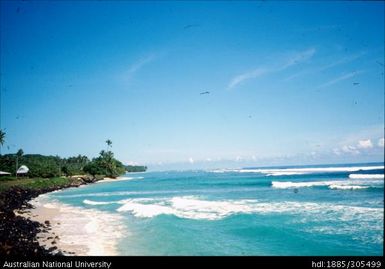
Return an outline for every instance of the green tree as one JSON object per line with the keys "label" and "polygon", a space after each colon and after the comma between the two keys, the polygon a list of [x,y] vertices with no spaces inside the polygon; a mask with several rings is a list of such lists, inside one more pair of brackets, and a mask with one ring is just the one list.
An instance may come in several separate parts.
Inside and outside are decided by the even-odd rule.
{"label": "green tree", "polygon": [[[3,145],[5,141],[5,137],[6,133],[2,130],[0,128],[0,146],[3,146]],[[0,148],[0,156],[1,154],[1,147]]]}
{"label": "green tree", "polygon": [[0,145],[2,146],[3,145],[5,141],[5,137],[6,133],[2,130],[0,130]]}
{"label": "green tree", "polygon": [[20,159],[22,157],[24,153],[22,149],[19,149],[16,154]]}
{"label": "green tree", "polygon": [[101,175],[114,178],[119,176],[120,175],[125,173],[125,168],[123,164],[119,161],[114,158],[114,154],[110,151],[106,151],[102,150],[100,153],[99,157],[95,158],[89,163],[84,167],[84,171],[94,176],[99,175]]}
{"label": "green tree", "polygon": [[107,145],[107,152],[112,146],[112,141],[109,139],[108,139],[105,141]]}
{"label": "green tree", "polygon": [[88,157],[80,155],[79,155],[75,157],[70,157],[66,159],[62,159],[61,162],[62,171],[65,175],[70,176],[78,174],[84,174],[84,168],[89,162],[89,161]]}

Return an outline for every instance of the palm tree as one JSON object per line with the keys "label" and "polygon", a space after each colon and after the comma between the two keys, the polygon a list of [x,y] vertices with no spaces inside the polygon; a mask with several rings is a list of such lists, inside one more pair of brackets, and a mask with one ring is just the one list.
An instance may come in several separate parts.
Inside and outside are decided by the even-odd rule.
{"label": "palm tree", "polygon": [[107,145],[107,152],[109,148],[112,147],[112,141],[109,139],[108,139],[105,141]]}
{"label": "palm tree", "polygon": [[17,154],[17,155],[19,158],[22,157],[22,156],[24,153],[22,149],[19,149],[16,154]]}
{"label": "palm tree", "polygon": [[16,154],[16,170],[15,174],[17,179],[17,172],[18,168],[19,158],[21,158],[24,153],[22,149],[19,149]]}
{"label": "palm tree", "polygon": [[[2,130],[0,128],[0,146],[3,146],[3,145],[5,141],[5,135],[6,133]],[[0,148],[0,156],[1,154],[1,147]]]}
{"label": "palm tree", "polygon": [[6,133],[4,131],[0,130],[0,145],[2,146],[4,144],[5,140],[5,135]]}

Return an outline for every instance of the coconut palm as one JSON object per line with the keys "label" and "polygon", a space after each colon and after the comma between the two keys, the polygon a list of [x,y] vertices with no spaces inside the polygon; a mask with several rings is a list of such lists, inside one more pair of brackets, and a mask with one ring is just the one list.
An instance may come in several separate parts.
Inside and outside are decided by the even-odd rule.
{"label": "coconut palm", "polygon": [[[5,141],[5,135],[6,133],[2,130],[0,128],[0,146],[3,146],[3,145]],[[0,148],[0,156],[1,154],[1,147]]]}
{"label": "coconut palm", "polygon": [[106,141],[107,147],[107,151],[111,146],[112,148],[112,141],[109,139],[107,139]]}
{"label": "coconut palm", "polygon": [[4,144],[5,140],[5,132],[2,130],[0,130],[0,145],[2,146]]}
{"label": "coconut palm", "polygon": [[19,149],[16,154],[19,158],[23,156],[24,153],[22,149]]}

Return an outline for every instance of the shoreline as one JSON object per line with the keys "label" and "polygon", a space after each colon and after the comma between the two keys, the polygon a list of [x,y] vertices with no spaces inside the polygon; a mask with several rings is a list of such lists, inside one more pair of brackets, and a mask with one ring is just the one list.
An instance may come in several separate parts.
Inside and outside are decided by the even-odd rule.
{"label": "shoreline", "polygon": [[38,232],[38,240],[41,245],[48,249],[55,246],[62,251],[64,255],[75,256],[114,256],[118,255],[117,240],[122,237],[123,229],[120,223],[121,217],[113,214],[99,211],[95,209],[90,209],[73,206],[49,199],[43,194],[30,201],[33,207],[28,214],[31,219],[43,223],[48,221],[50,229],[50,233]]}
{"label": "shoreline", "polygon": [[[93,183],[97,181],[96,179],[83,178],[80,177],[76,178],[72,178],[70,183],[60,186],[56,186],[37,189],[23,188],[18,186],[12,187],[4,191],[0,192],[0,256],[42,257],[52,256],[77,255],[74,251],[68,250],[62,250],[59,246],[63,245],[59,243],[60,235],[53,231],[51,225],[49,218],[49,214],[43,214],[39,215],[39,211],[31,204],[32,200],[43,194],[73,187],[77,187]],[[51,217],[56,213],[51,211]]]}

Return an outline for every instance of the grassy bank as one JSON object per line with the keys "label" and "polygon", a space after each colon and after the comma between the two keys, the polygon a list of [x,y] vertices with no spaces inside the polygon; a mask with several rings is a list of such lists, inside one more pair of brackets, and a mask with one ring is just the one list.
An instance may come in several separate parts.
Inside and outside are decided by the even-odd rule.
{"label": "grassy bank", "polygon": [[5,178],[0,178],[0,192],[5,191],[13,187],[17,187],[25,189],[35,189],[33,190],[52,188],[58,188],[67,186],[76,181],[70,178],[64,177],[42,178],[20,178],[16,179],[15,177],[7,177]]}

